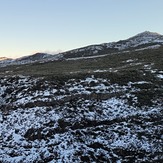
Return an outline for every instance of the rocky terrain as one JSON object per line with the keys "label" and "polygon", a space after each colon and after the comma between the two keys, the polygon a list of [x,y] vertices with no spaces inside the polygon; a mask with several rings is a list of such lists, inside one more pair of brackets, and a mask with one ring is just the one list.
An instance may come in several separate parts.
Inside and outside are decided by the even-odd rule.
{"label": "rocky terrain", "polygon": [[[74,162],[112,162],[119,163],[130,162],[141,163],[154,162],[159,163],[163,162],[163,100],[163,87],[162,83],[163,79],[163,57],[162,36],[155,33],[146,32],[115,44],[120,49],[110,52],[104,51],[95,55],[90,55],[85,50],[85,55],[74,52],[69,52],[62,54],[64,60],[51,60],[44,62],[41,61],[28,64],[20,64],[1,67],[0,72],[0,162],[5,163],[25,163],[46,162],[50,163],[57,162],[69,163]],[[106,44],[99,46],[109,46]],[[121,43],[121,48],[117,45]],[[110,43],[111,46],[116,43]],[[36,54],[35,59],[38,59]]]}

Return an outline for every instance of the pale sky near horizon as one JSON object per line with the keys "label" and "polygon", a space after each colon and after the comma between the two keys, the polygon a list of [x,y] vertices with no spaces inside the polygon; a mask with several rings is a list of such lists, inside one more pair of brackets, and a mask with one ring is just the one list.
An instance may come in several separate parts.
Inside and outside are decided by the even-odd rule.
{"label": "pale sky near horizon", "polygon": [[69,50],[89,45],[115,41],[126,39],[130,37],[146,30],[163,34],[163,0],[90,0],[19,0],[0,0],[0,57],[11,57],[13,58],[33,54],[37,52],[47,52],[52,53]]}

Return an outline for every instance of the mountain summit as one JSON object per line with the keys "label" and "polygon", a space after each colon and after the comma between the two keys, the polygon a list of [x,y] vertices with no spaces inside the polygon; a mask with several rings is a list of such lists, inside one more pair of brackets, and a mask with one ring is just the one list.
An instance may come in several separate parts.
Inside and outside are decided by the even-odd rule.
{"label": "mountain summit", "polygon": [[149,36],[153,37],[158,36],[162,36],[162,35],[156,32],[145,31],[136,35],[137,36],[141,36],[141,37],[145,36]]}
{"label": "mountain summit", "polygon": [[141,41],[145,41],[145,43],[152,42],[163,42],[163,35],[160,34],[155,32],[146,31],[141,33],[140,33],[128,39],[129,40],[135,40],[141,42]]}

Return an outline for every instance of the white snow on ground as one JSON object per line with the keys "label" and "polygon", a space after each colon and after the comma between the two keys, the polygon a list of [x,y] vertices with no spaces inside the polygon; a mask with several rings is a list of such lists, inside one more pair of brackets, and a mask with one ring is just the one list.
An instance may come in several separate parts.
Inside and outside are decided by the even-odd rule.
{"label": "white snow on ground", "polygon": [[161,79],[163,79],[163,75],[162,74],[158,74],[157,77]]}
{"label": "white snow on ground", "polygon": [[96,70],[93,72],[107,72],[109,70]]}
{"label": "white snow on ground", "polygon": [[[57,124],[57,120],[60,118],[64,118],[62,112],[56,114],[56,108],[47,112],[45,108],[37,108],[39,107],[26,110],[22,109],[18,109],[17,111],[12,111],[6,118],[0,126],[1,130],[0,134],[1,136],[1,143],[3,147],[1,148],[0,155],[1,161],[19,162],[24,161],[26,162],[31,161],[31,162],[41,160],[42,153],[46,159],[51,153],[48,146],[52,145],[53,151],[57,152],[60,156],[59,162],[63,159],[68,161],[74,153],[84,145],[86,149],[85,143],[78,143],[71,130],[66,132],[67,133],[55,134],[52,138],[45,140],[39,140],[29,141],[24,138],[24,134],[31,128],[42,128],[46,124],[53,120],[54,124],[54,129]],[[98,107],[103,109],[103,113],[100,115],[90,112],[85,113],[85,117],[88,120],[94,120],[96,116],[96,120],[112,120],[121,118],[125,118],[138,115],[140,116],[147,116],[151,114],[159,114],[161,110],[158,108],[152,111],[149,107],[147,111],[134,108],[127,106],[124,101],[114,98],[107,100],[103,101]],[[110,142],[107,142],[107,146],[113,148],[118,147],[129,148],[131,145],[134,148],[139,148],[148,152],[154,151],[158,151],[152,141],[151,142],[147,139],[139,140],[136,134],[133,134],[134,131],[133,128],[128,127],[128,123],[123,125],[119,124],[114,124],[110,125],[109,129],[105,131],[110,132],[110,136],[112,135]],[[105,141],[105,136],[104,135],[99,139],[95,139],[95,140],[91,137],[84,139],[88,144],[95,141],[101,143]],[[118,131],[125,130],[126,134],[121,136],[113,130]],[[75,117],[74,122],[79,119],[80,119],[80,113]],[[131,126],[137,129],[144,131],[143,128],[139,128],[139,126]],[[13,153],[13,147],[16,155],[11,157],[9,153]],[[148,132],[151,133],[154,128],[149,128]],[[87,129],[81,129],[81,132],[86,131],[87,133]],[[52,144],[59,144],[60,145],[54,146]],[[68,143],[72,140],[71,144]],[[87,109],[86,105],[84,109]],[[102,142],[101,139],[104,139]]]}
{"label": "white snow on ground", "polygon": [[[125,85],[113,84],[108,79],[91,77],[83,79],[71,79],[65,82],[62,85],[54,81],[50,82],[39,79],[34,79],[27,77],[16,77],[5,79],[1,79],[0,84],[0,96],[3,101],[0,105],[2,109],[8,100],[8,111],[6,114],[1,108],[0,113],[0,161],[4,163],[13,162],[17,163],[22,162],[36,162],[44,160],[44,162],[81,162],[80,157],[87,158],[89,155],[89,159],[100,156],[104,158],[110,159],[114,157],[116,163],[123,159],[118,150],[142,151],[148,153],[162,153],[161,133],[162,127],[158,125],[159,121],[150,121],[150,117],[159,117],[162,113],[162,108],[161,104],[157,103],[153,106],[137,106],[139,98],[134,94],[139,92],[140,88],[135,87],[134,85],[152,84],[146,81],[129,82]],[[129,106],[128,99],[132,100],[132,105]],[[149,160],[148,156],[143,156],[145,161]],[[160,137],[155,137],[157,132]]]}
{"label": "white snow on ground", "polygon": [[126,63],[135,61],[131,59],[128,60],[126,60]]}

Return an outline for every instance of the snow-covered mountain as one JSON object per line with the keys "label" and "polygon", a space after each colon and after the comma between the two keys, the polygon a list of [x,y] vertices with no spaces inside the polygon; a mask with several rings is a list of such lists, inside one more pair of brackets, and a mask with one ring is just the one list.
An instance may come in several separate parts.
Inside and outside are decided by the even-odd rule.
{"label": "snow-covered mountain", "polygon": [[3,67],[11,64],[13,60],[13,59],[5,57],[0,57],[0,67]]}
{"label": "snow-covered mountain", "polygon": [[163,45],[163,35],[161,35],[157,33],[146,31],[144,32],[139,34],[126,40],[122,40],[117,42],[105,43],[97,45],[92,45],[85,47],[69,51],[64,53],[64,57],[66,58],[85,57],[100,55],[108,54],[113,53],[129,50],[142,50],[150,48],[157,48]]}
{"label": "snow-covered mountain", "polygon": [[163,43],[163,35],[161,35],[157,33],[146,31],[144,32],[139,34],[126,40],[127,41],[123,41],[126,43],[121,45],[122,47],[120,49],[132,48],[141,46],[143,45],[148,47],[149,46],[150,48],[150,44],[153,45],[162,45]]}
{"label": "snow-covered mountain", "polygon": [[158,34],[153,32],[146,31],[144,32],[136,35],[126,40],[122,40],[117,42],[105,43],[96,45],[92,45],[65,52],[59,54],[51,55],[53,54],[42,53],[38,53],[28,56],[22,57],[17,59],[13,59],[0,61],[0,67],[2,67],[8,65],[15,65],[32,63],[39,62],[44,62],[60,60],[69,59],[76,59],[86,57],[95,57],[108,55],[113,53],[117,53],[125,51],[131,51],[143,50],[147,49],[158,48],[163,45],[163,35]]}
{"label": "snow-covered mountain", "polygon": [[39,62],[45,62],[49,61],[60,60],[61,57],[62,59],[62,55],[60,54],[55,54],[55,55],[44,53],[34,53],[36,54],[25,56],[20,58],[14,59],[6,59],[1,61],[0,59],[0,67],[4,67],[10,65],[14,65],[29,64]]}

